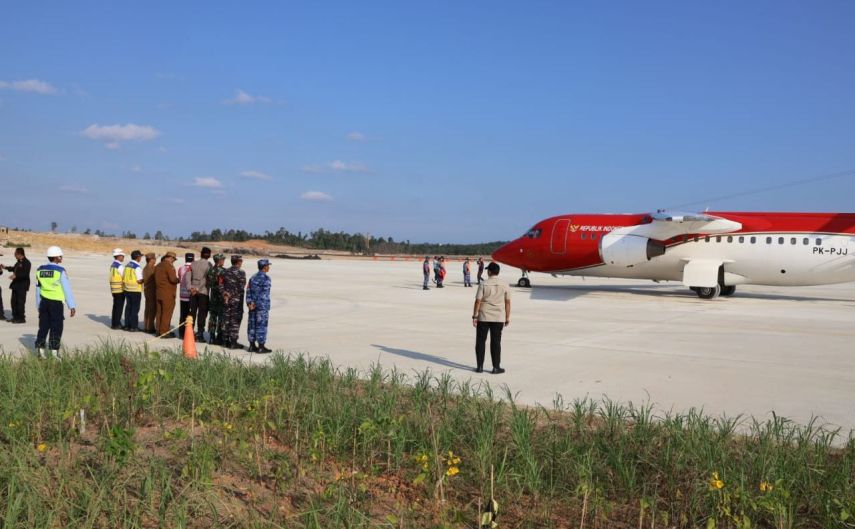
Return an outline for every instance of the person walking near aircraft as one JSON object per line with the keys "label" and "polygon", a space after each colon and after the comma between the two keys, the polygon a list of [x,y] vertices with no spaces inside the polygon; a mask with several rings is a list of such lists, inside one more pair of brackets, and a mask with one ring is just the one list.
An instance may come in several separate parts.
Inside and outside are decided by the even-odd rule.
{"label": "person walking near aircraft", "polygon": [[150,252],[145,255],[146,259],[146,265],[143,270],[143,280],[145,300],[144,323],[144,332],[151,334],[156,334],[155,320],[157,312],[157,306],[156,285],[154,276],[156,265],[156,256],[154,252]]}
{"label": "person walking near aircraft", "polygon": [[479,257],[477,260],[478,269],[477,272],[477,282],[480,286],[483,280],[484,265],[484,261],[482,257]]}
{"label": "person walking near aircraft", "polygon": [[266,342],[269,316],[270,304],[271,280],[268,274],[270,267],[269,259],[260,259],[257,264],[259,271],[250,278],[246,292],[246,301],[248,309],[248,330],[249,352],[268,353],[273,351],[265,346]]}
{"label": "person walking near aircraft", "polygon": [[121,321],[125,298],[123,286],[124,262],[125,255],[122,249],[117,248],[113,250],[113,256],[114,260],[111,264],[109,272],[109,283],[113,299],[112,308],[111,329],[121,329]]}
{"label": "person walking near aircraft", "polygon": [[190,312],[190,297],[191,299],[190,284],[191,277],[190,273],[191,265],[195,259],[195,255],[190,251],[185,254],[185,263],[179,268],[177,273],[179,280],[179,299],[180,303],[179,312],[179,327],[176,333],[177,338],[183,339],[186,328],[186,319]]}
{"label": "person walking near aircraft", "polygon": [[463,273],[464,287],[472,287],[471,280],[471,265],[470,260],[467,256],[463,264]]}
{"label": "person walking near aircraft", "polygon": [[244,293],[246,285],[246,274],[241,268],[243,260],[241,255],[231,255],[232,266],[223,273],[224,311],[224,336],[223,345],[230,349],[244,349],[243,345],[239,343],[239,330],[243,315],[243,309]]}
{"label": "person walking near aircraft", "polygon": [[26,322],[25,310],[26,294],[30,286],[30,279],[31,263],[26,257],[24,249],[19,247],[15,251],[16,263],[12,266],[5,266],[6,271],[12,272],[10,285],[11,295],[12,316],[11,323],[22,324]]}
{"label": "person walking near aircraft", "polygon": [[201,260],[193,262],[190,268],[190,313],[193,317],[197,329],[195,338],[197,342],[205,342],[204,333],[209,304],[209,290],[207,284],[207,274],[211,267],[209,260],[211,253],[210,248],[202,247],[200,254]]}
{"label": "person walking near aircraft", "polygon": [[224,266],[225,256],[217,253],[214,257],[214,266],[210,268],[206,274],[206,284],[209,291],[209,320],[208,324],[209,338],[209,343],[216,345],[223,345],[223,313],[224,307],[222,283],[225,270]]}
{"label": "person walking near aircraft", "polygon": [[430,260],[429,256],[425,256],[423,264],[423,290],[429,290],[430,275],[431,271]]}
{"label": "person walking near aircraft", "polygon": [[500,374],[506,371],[500,367],[501,359],[501,339],[503,329],[510,324],[511,300],[511,295],[507,286],[499,282],[498,277],[500,270],[498,263],[492,262],[487,266],[488,276],[486,281],[478,287],[474,304],[472,320],[473,325],[476,329],[476,343],[475,347],[476,359],[476,367],[475,372],[479,373],[483,372],[487,334],[490,334],[490,350],[493,369],[492,374]]}
{"label": "person walking near aircraft", "polygon": [[143,285],[143,270],[140,262],[143,254],[138,249],[131,252],[131,261],[124,267],[123,282],[123,286],[125,297],[125,313],[124,330],[131,332],[136,332],[140,330],[138,319],[141,302]]}
{"label": "person walking near aircraft", "polygon": [[50,354],[60,360],[59,352],[64,325],[64,303],[70,310],[70,317],[74,317],[76,313],[76,306],[71,289],[66,270],[61,265],[63,258],[63,251],[58,246],[50,246],[46,253],[49,263],[41,266],[36,270],[36,303],[39,315],[39,327],[36,339],[34,344],[39,358],[45,358],[49,356],[44,346],[49,345]]}
{"label": "person walking near aircraft", "polygon": [[179,281],[173,264],[177,257],[175,253],[170,251],[163,256],[160,263],[155,268],[154,279],[155,277],[157,307],[156,318],[157,335],[163,338],[172,338],[169,334],[170,327],[175,306],[176,290]]}

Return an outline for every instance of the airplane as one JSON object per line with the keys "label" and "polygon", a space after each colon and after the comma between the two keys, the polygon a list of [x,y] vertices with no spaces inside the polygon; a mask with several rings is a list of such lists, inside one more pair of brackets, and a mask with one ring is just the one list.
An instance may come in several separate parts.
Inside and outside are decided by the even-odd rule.
{"label": "airplane", "polygon": [[681,282],[704,300],[733,295],[738,285],[806,286],[855,281],[855,213],[793,213],[725,212],[682,213],[660,210],[652,214],[575,214],[555,216],[538,222],[521,237],[498,248],[492,255],[493,260],[523,270],[517,286],[531,288],[530,271],[558,275],[628,278]]}

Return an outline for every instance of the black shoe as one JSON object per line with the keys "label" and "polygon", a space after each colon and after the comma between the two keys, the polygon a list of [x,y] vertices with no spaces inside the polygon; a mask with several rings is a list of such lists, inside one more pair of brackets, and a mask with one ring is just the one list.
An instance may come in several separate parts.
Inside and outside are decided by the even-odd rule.
{"label": "black shoe", "polygon": [[498,367],[494,367],[491,372],[493,374],[500,374],[505,373],[505,369]]}
{"label": "black shoe", "polygon": [[479,366],[474,369],[475,374],[476,373],[482,373],[483,371],[483,367]]}
{"label": "black shoe", "polygon": [[272,350],[266,347],[265,344],[259,344],[257,350],[258,353],[270,353],[273,351]]}
{"label": "black shoe", "polygon": [[196,342],[199,343],[207,343],[203,334],[197,334],[195,337]]}
{"label": "black shoe", "polygon": [[112,325],[111,328],[113,330],[117,330],[124,329],[119,325]]}
{"label": "black shoe", "polygon": [[17,324],[25,324],[26,322],[26,320],[20,319],[16,320],[11,320],[10,323]]}
{"label": "black shoe", "polygon": [[423,287],[423,290],[429,290],[429,287]]}
{"label": "black shoe", "polygon": [[137,328],[129,327],[125,329],[128,332],[134,333],[139,331],[139,329]]}
{"label": "black shoe", "polygon": [[258,349],[255,343],[256,342],[250,342],[249,348],[247,349],[249,353],[250,352],[258,352]]}
{"label": "black shoe", "polygon": [[228,349],[239,350],[241,350],[245,348],[245,346],[237,342],[235,342],[228,345]]}

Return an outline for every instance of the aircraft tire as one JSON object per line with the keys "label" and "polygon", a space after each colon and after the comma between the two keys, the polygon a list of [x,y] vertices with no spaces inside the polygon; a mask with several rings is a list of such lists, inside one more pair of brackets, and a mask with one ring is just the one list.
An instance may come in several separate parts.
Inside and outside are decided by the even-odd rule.
{"label": "aircraft tire", "polygon": [[722,290],[721,285],[717,285],[714,287],[697,287],[693,288],[697,294],[699,298],[704,299],[714,299],[720,295]]}
{"label": "aircraft tire", "polygon": [[525,277],[523,277],[518,280],[517,286],[521,288],[530,288],[531,284],[529,279]]}
{"label": "aircraft tire", "polygon": [[729,285],[727,286],[722,286],[721,289],[720,295],[726,297],[731,296],[735,293],[736,289],[736,285]]}

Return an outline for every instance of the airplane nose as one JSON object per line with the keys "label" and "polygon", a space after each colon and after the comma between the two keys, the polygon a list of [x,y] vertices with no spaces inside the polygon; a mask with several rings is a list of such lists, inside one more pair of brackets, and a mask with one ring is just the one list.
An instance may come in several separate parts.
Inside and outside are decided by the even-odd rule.
{"label": "airplane nose", "polygon": [[497,262],[510,266],[518,268],[523,268],[523,262],[521,248],[518,243],[515,241],[504,245],[503,245],[492,253],[492,259]]}

